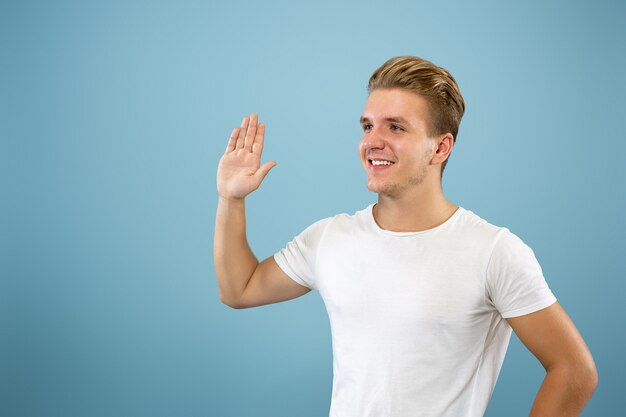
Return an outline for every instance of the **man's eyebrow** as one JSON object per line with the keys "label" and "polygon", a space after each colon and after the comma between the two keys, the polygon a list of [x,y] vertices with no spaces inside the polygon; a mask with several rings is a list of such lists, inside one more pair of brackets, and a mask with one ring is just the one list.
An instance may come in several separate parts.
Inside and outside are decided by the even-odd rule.
{"label": "man's eyebrow", "polygon": [[[410,126],[410,123],[405,119],[402,117],[398,116],[396,117],[384,117],[383,120],[387,122],[404,124]],[[365,123],[369,123],[371,122],[369,118],[362,116],[360,118],[360,122],[361,124]]]}

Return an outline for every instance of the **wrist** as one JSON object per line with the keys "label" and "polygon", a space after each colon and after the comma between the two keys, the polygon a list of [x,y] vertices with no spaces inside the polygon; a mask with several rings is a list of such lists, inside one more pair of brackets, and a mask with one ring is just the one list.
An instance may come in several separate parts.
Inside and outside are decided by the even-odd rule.
{"label": "wrist", "polygon": [[218,203],[228,205],[243,205],[245,202],[245,197],[229,197],[223,196],[218,194]]}

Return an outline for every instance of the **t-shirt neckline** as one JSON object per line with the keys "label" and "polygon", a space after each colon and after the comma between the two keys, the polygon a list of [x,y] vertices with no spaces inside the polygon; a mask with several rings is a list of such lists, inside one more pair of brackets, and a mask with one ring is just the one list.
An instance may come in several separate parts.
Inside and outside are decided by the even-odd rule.
{"label": "t-shirt neckline", "polygon": [[366,209],[368,220],[372,227],[380,233],[395,236],[411,236],[425,234],[430,233],[445,227],[451,223],[464,211],[463,207],[459,206],[453,214],[446,221],[439,225],[432,228],[420,231],[412,231],[404,232],[392,231],[381,228],[377,223],[374,217],[373,212],[373,208],[376,203],[372,203]]}

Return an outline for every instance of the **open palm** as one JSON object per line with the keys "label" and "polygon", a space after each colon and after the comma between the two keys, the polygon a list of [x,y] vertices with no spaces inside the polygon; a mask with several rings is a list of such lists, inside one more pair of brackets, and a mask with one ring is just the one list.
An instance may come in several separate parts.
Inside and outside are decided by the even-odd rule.
{"label": "open palm", "polygon": [[219,195],[224,198],[233,199],[241,199],[258,188],[270,169],[277,164],[271,160],[260,167],[261,156],[263,148],[265,125],[261,124],[257,125],[258,119],[257,115],[253,113],[250,117],[244,117],[240,128],[234,128],[225,151],[219,162],[217,176],[217,186]]}

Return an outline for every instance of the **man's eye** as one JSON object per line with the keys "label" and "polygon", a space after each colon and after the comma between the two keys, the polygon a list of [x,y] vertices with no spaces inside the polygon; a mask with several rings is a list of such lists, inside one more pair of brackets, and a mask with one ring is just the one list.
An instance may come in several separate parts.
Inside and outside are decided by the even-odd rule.
{"label": "man's eye", "polygon": [[371,128],[371,124],[364,124],[363,126],[363,130],[370,130]]}
{"label": "man's eye", "polygon": [[395,131],[401,131],[404,130],[400,127],[396,125],[391,125],[391,129]]}

